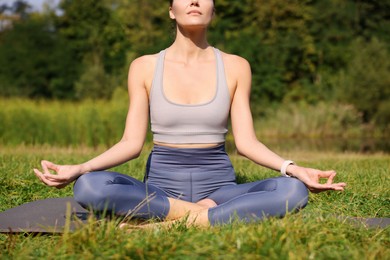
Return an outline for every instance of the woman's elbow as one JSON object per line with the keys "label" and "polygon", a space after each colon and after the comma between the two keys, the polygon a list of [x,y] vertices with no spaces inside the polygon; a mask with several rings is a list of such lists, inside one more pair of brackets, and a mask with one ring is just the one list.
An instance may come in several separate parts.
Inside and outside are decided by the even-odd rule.
{"label": "woman's elbow", "polygon": [[137,140],[135,141],[130,139],[124,138],[119,142],[121,143],[125,146],[131,155],[131,159],[133,159],[138,158],[141,154],[143,149],[144,143],[143,141]]}
{"label": "woman's elbow", "polygon": [[257,146],[257,145],[259,142],[255,135],[247,134],[249,135],[245,135],[235,136],[234,141],[235,139],[235,144],[237,151],[237,153],[245,157],[248,157],[253,151],[253,147]]}
{"label": "woman's elbow", "polygon": [[134,159],[138,158],[139,157],[140,157],[142,150],[142,148],[138,148],[140,149],[136,149],[133,154],[134,154]]}
{"label": "woman's elbow", "polygon": [[138,158],[141,154],[143,149],[144,143],[142,142],[143,143],[138,143],[133,145],[133,152],[134,158]]}
{"label": "woman's elbow", "polygon": [[248,145],[244,141],[236,140],[235,143],[237,153],[242,156],[246,157],[247,151],[246,153]]}

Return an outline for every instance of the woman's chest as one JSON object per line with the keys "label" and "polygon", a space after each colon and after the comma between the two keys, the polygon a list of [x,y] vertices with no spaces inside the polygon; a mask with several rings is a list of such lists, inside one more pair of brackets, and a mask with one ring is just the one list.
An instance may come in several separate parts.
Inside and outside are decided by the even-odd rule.
{"label": "woman's chest", "polygon": [[[173,103],[187,105],[196,105],[210,102],[216,96],[218,88],[222,82],[226,82],[223,87],[227,87],[231,100],[232,100],[236,87],[236,80],[232,77],[228,71],[223,70],[222,73],[218,73],[218,69],[214,61],[213,61],[187,65],[166,61],[162,72],[162,76],[157,83],[160,85],[163,94],[167,100]],[[149,80],[146,86],[149,97],[152,88],[153,80]]]}

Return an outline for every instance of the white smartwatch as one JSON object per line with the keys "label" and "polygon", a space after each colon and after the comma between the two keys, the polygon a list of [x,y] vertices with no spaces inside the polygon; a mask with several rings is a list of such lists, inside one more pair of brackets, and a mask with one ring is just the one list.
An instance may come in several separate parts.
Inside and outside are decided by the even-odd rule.
{"label": "white smartwatch", "polygon": [[287,177],[292,177],[290,176],[286,173],[286,171],[287,167],[292,164],[296,164],[294,162],[290,160],[285,160],[287,161],[284,161],[281,167],[280,172],[282,176]]}

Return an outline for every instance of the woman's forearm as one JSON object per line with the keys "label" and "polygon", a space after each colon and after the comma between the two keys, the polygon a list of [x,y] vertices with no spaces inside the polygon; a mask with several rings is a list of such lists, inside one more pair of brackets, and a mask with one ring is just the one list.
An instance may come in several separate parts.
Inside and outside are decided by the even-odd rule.
{"label": "woman's forearm", "polygon": [[239,154],[249,159],[258,164],[271,169],[278,171],[280,171],[282,165],[285,160],[274,152],[270,150],[267,146],[256,140],[251,141],[247,141],[247,142],[237,146]]}
{"label": "woman's forearm", "polygon": [[129,140],[122,140],[103,153],[92,159],[86,162],[81,164],[82,174],[88,172],[94,171],[103,170],[114,167],[121,164],[138,157],[142,150],[143,143],[138,142],[138,144]]}

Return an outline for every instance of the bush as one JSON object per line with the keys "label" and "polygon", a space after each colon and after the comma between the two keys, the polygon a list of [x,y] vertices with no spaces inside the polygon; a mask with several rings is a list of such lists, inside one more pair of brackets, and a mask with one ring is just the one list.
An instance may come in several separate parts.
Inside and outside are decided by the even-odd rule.
{"label": "bush", "polygon": [[37,101],[17,99],[0,100],[3,109],[0,110],[0,143],[13,145],[22,144],[46,144],[62,146],[74,146],[85,145],[95,147],[101,145],[110,146],[119,140],[122,135],[125,123],[128,102],[123,99],[112,101],[87,100],[82,102],[58,101]]}
{"label": "bush", "polygon": [[375,125],[377,125],[381,131],[382,132],[388,135],[390,134],[390,102],[386,101],[388,102],[382,101],[378,106],[378,110],[376,114],[375,113],[374,121]]}
{"label": "bush", "polygon": [[80,99],[84,99],[89,98],[96,99],[109,98],[111,95],[113,90],[110,83],[111,83],[108,76],[104,70],[103,64],[101,62],[97,62],[89,65],[79,79],[75,84],[76,98]]}
{"label": "bush", "polygon": [[384,113],[385,107],[379,108],[390,99],[390,56],[386,44],[374,38],[367,42],[362,39],[358,39],[351,45],[350,60],[346,69],[339,74],[336,87],[338,99],[343,102],[353,104],[362,114],[363,121],[367,123],[376,121],[379,124],[386,124],[388,122],[378,119],[381,117],[378,113]]}
{"label": "bush", "polygon": [[306,103],[291,103],[283,105],[277,108],[268,109],[265,113],[265,119],[255,118],[257,132],[260,136],[271,137],[310,137],[314,138],[323,137],[356,137],[361,135],[361,115],[352,105],[347,105],[322,102],[316,105],[310,105]]}

